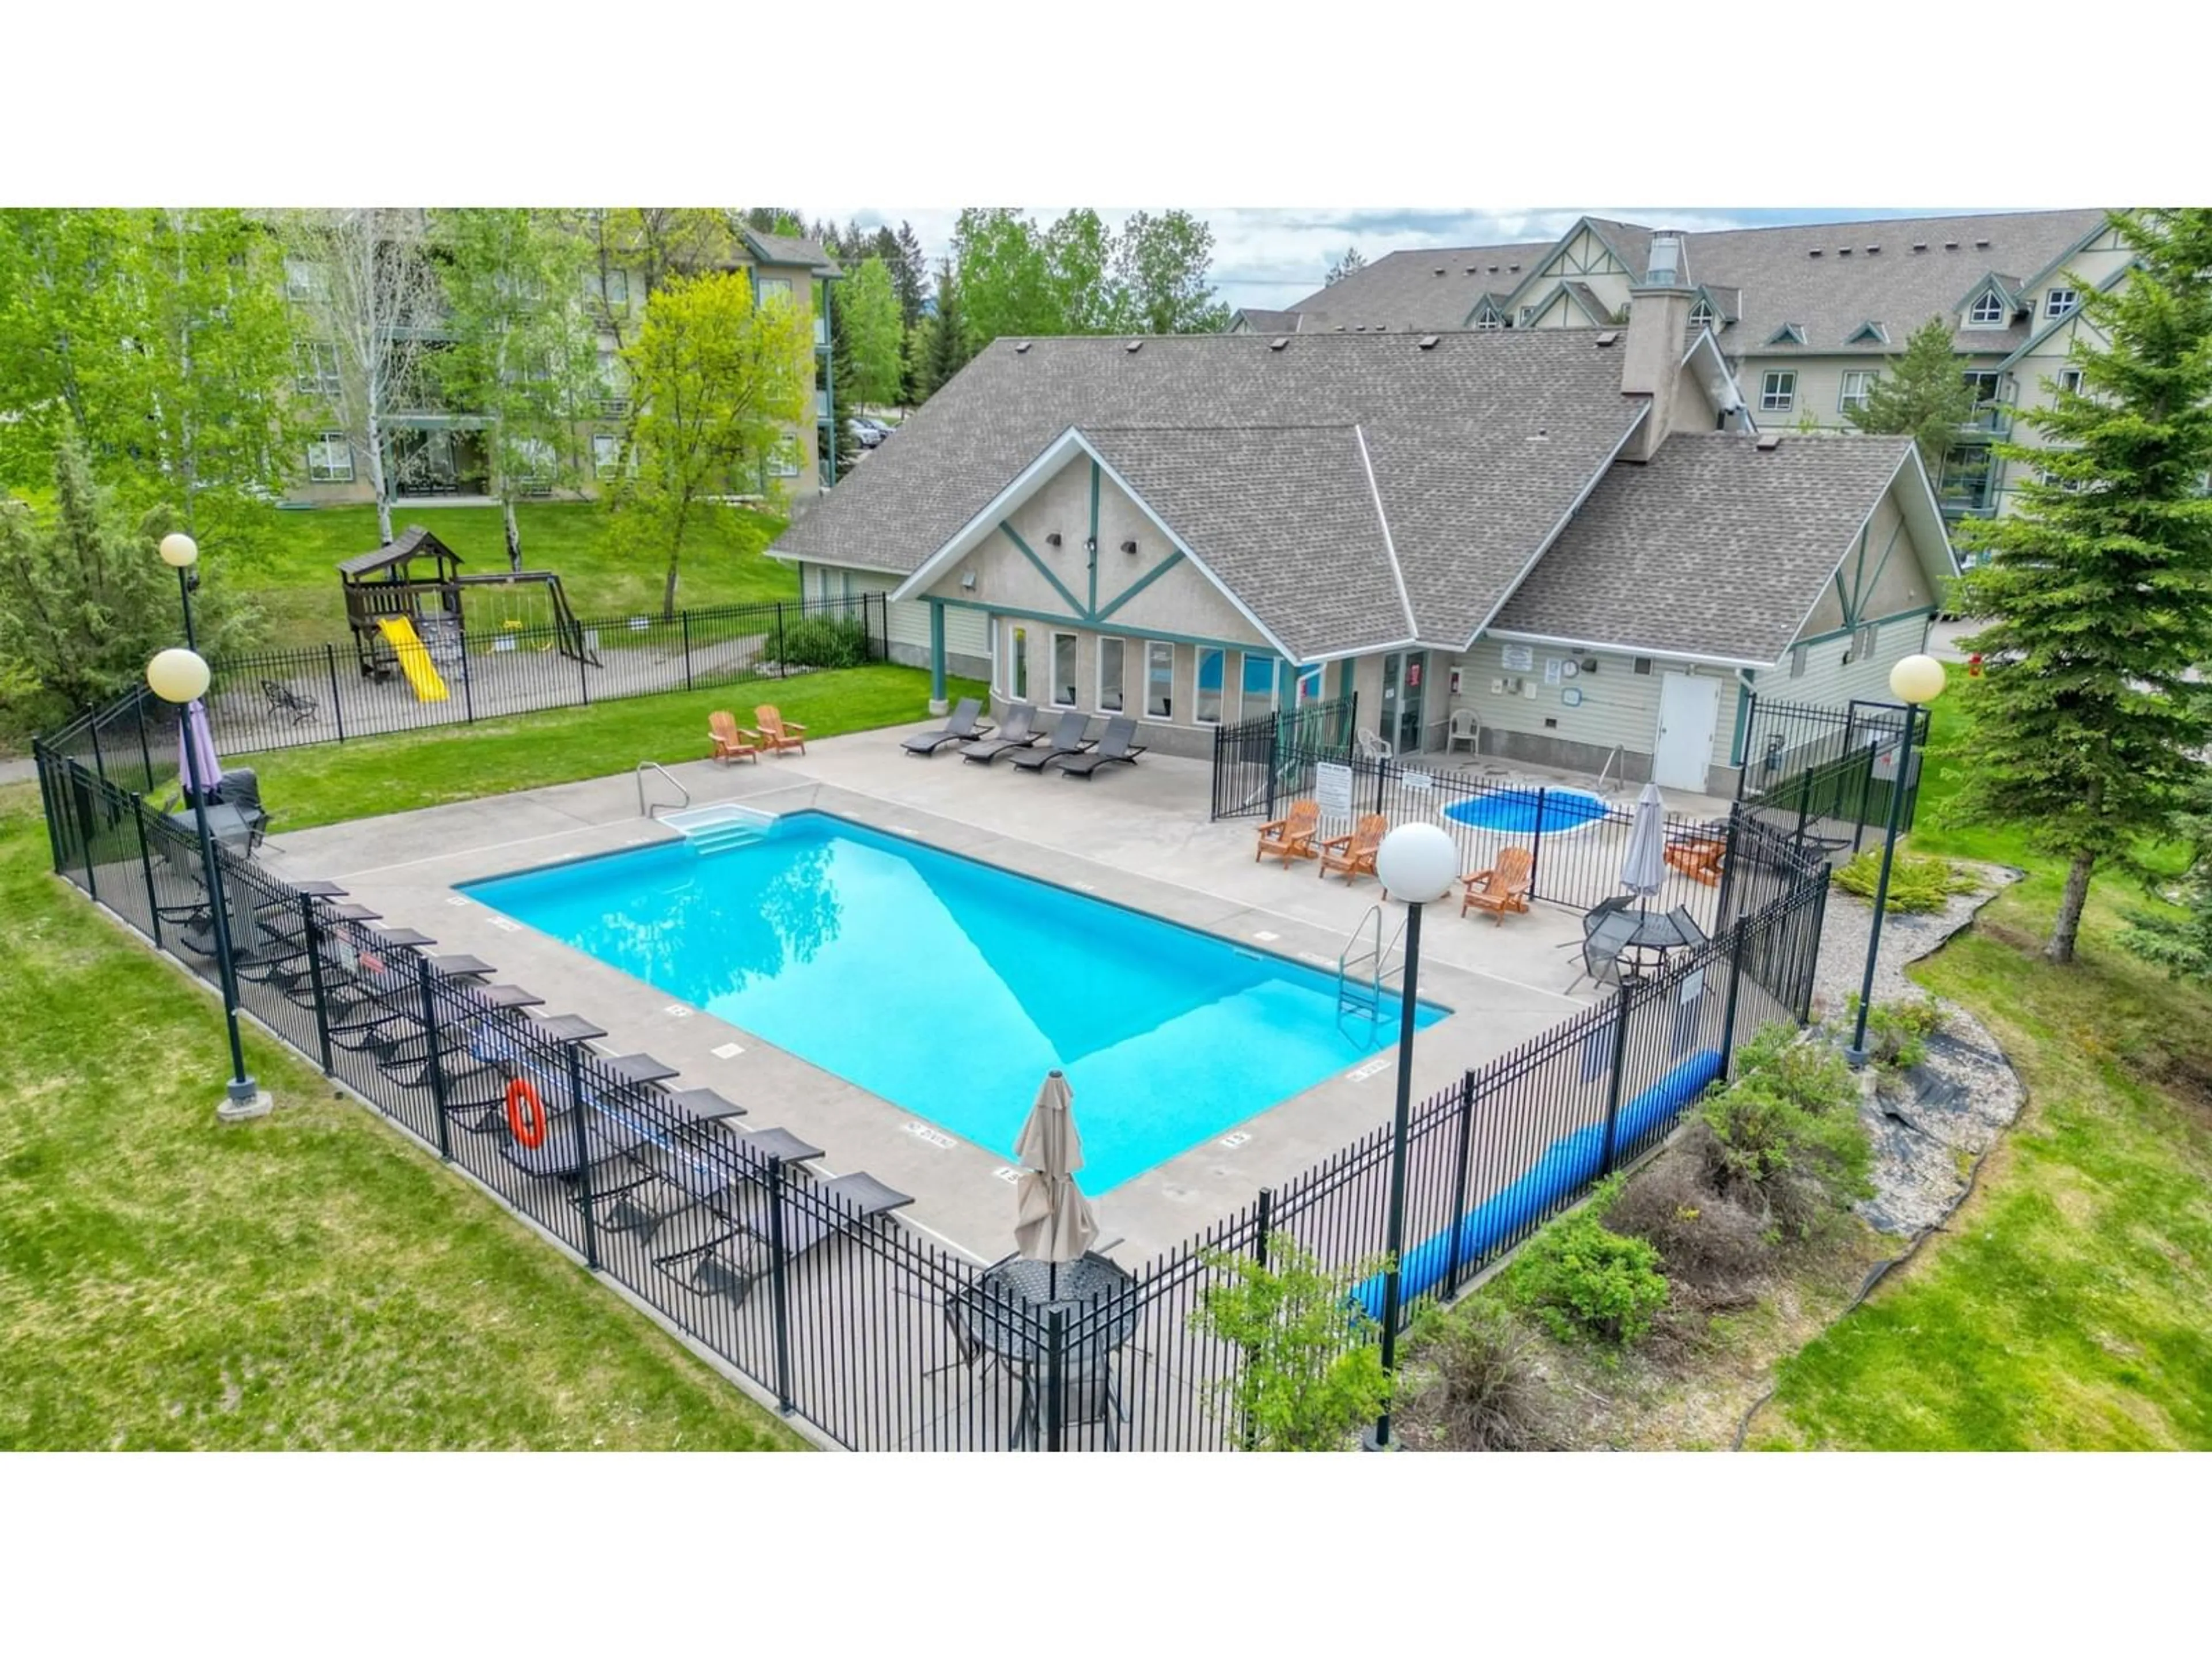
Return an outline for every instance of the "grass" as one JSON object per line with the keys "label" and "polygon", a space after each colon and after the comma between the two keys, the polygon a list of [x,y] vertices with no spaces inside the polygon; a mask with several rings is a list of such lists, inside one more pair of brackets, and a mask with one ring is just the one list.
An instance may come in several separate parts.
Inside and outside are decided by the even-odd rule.
{"label": "grass", "polygon": [[[212,580],[229,581],[247,596],[263,617],[258,642],[270,647],[345,643],[349,639],[337,563],[379,545],[374,507],[361,506],[277,512],[271,516],[275,553],[252,556],[228,571],[211,555]],[[665,572],[665,559],[623,557],[609,546],[603,510],[594,503],[534,503],[516,507],[526,568],[559,573],[571,605],[580,616],[658,613]],[[724,514],[699,530],[680,573],[678,603],[689,607],[798,598],[797,572],[762,552],[785,526],[780,517],[740,510]],[[507,568],[501,513],[496,507],[423,508],[399,503],[392,508],[395,533],[410,523],[422,524],[462,556],[464,574],[492,574]]]}
{"label": "grass", "polygon": [[249,1034],[248,1064],[280,1103],[276,1114],[248,1125],[219,1127],[212,1112],[225,1062],[219,1010],[52,878],[34,789],[0,789],[0,912],[9,918],[9,944],[0,960],[0,1449],[778,1449],[802,1444],[784,1425],[475,1190],[269,1040]]}
{"label": "grass", "polygon": [[[927,715],[928,678],[925,670],[876,663],[865,667],[665,694],[333,744],[269,752],[251,757],[281,832],[356,817],[398,811],[629,771],[641,759],[672,763],[707,757],[707,715],[715,709],[738,710],[747,725],[756,703],[773,701],[788,719],[807,726],[809,739],[922,719]],[[949,696],[987,695],[981,684],[951,678]]]}

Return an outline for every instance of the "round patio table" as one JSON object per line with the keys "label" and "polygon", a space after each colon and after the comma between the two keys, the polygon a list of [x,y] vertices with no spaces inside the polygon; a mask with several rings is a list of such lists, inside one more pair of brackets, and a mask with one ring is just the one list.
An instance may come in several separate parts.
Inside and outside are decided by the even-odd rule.
{"label": "round patio table", "polygon": [[955,1298],[962,1323],[972,1341],[1020,1367],[1045,1364],[1051,1316],[1056,1310],[1064,1315],[1063,1366],[1095,1355],[1101,1358],[1126,1345],[1134,1333],[1138,1312],[1133,1276],[1109,1259],[1092,1254],[1058,1266],[1056,1281],[1049,1264],[1012,1256],[987,1269],[977,1285]]}

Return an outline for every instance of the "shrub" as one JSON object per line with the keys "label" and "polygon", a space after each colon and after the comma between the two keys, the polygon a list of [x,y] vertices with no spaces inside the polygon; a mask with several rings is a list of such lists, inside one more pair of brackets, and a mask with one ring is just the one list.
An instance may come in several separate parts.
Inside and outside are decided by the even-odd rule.
{"label": "shrub", "polygon": [[1270,1239],[1267,1262],[1214,1251],[1204,1260],[1221,1278],[1204,1287],[1189,1319],[1193,1328],[1239,1346],[1244,1356],[1233,1374],[1212,1382],[1206,1396],[1206,1408],[1254,1450],[1322,1450],[1343,1449],[1363,1424],[1376,1417],[1390,1392],[1376,1345],[1379,1329],[1354,1296],[1355,1288],[1382,1270],[1380,1259],[1332,1272],[1285,1233]]}
{"label": "shrub", "polygon": [[1478,1297],[1437,1323],[1426,1353],[1438,1371],[1432,1397],[1449,1444],[1458,1449],[1494,1451],[1544,1450],[1556,1444],[1549,1401],[1534,1358],[1528,1334],[1508,1310],[1493,1301]]}
{"label": "shrub", "polygon": [[[1904,1072],[1919,1065],[1927,1058],[1927,1040],[1943,1027],[1942,1012],[1932,999],[1917,998],[1899,1002],[1873,1005],[1867,1018],[1868,1056],[1880,1067]],[[1855,993],[1847,998],[1846,1018],[1855,1025],[1860,1001]]]}
{"label": "shrub", "polygon": [[1617,1185],[1609,1192],[1602,1187],[1593,1205],[1549,1224],[1524,1249],[1510,1277],[1516,1297],[1541,1317],[1554,1334],[1566,1340],[1580,1334],[1620,1346],[1633,1342],[1649,1332],[1653,1316],[1668,1299],[1668,1282],[1658,1268],[1659,1253],[1650,1242],[1612,1232],[1597,1218],[1619,1189]]}
{"label": "shrub", "polygon": [[860,666],[870,661],[870,637],[864,622],[817,616],[787,623],[782,632],[779,659],[786,665],[830,669]]}
{"label": "shrub", "polygon": [[1865,1127],[1856,1110],[1808,1110],[1778,1084],[1774,1073],[1753,1071],[1699,1103],[1689,1151],[1702,1163],[1706,1178],[1717,1192],[1770,1218],[1774,1227],[1793,1237],[1808,1237],[1826,1217],[1871,1193],[1872,1145]]}
{"label": "shrub", "polygon": [[1753,1039],[1737,1049],[1738,1075],[1758,1073],[1788,1100],[1808,1113],[1818,1115],[1857,1099],[1858,1091],[1849,1067],[1839,1053],[1828,1042],[1803,1036],[1791,1023],[1778,1020],[1762,1028]]}
{"label": "shrub", "polygon": [[[1978,884],[1972,877],[1961,873],[1948,860],[1936,856],[1899,853],[1893,859],[1885,908],[1887,912],[1924,913],[1941,910],[1953,894],[1974,891]],[[1837,885],[1871,902],[1879,883],[1881,854],[1878,849],[1869,849],[1857,855],[1834,874]]]}
{"label": "shrub", "polygon": [[1716,1188],[1705,1180],[1697,1158],[1669,1152],[1638,1172],[1606,1212],[1605,1224],[1613,1231],[1648,1241],[1657,1249],[1662,1267],[1668,1279],[1698,1292],[1704,1304],[1734,1299],[1766,1268],[1772,1254],[1772,1231],[1765,1213]]}

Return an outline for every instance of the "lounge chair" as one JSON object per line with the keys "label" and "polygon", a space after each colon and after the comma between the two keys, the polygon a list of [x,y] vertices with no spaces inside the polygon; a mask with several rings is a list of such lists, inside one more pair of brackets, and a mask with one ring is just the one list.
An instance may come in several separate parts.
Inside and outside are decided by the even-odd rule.
{"label": "lounge chair", "polygon": [[1344,875],[1348,883],[1361,875],[1376,875],[1376,858],[1382,840],[1389,827],[1386,816],[1371,812],[1358,818],[1352,834],[1325,839],[1318,842],[1320,867],[1318,873],[1322,878],[1333,872]]}
{"label": "lounge chair", "polygon": [[1531,851],[1513,845],[1501,848],[1493,866],[1464,878],[1462,917],[1471,908],[1479,908],[1492,913],[1494,921],[1501,925],[1505,912],[1527,913],[1534,867]]}
{"label": "lounge chair", "polygon": [[1079,776],[1089,781],[1103,766],[1118,763],[1135,764],[1137,757],[1146,751],[1146,746],[1131,742],[1137,733],[1136,721],[1127,716],[1118,716],[1109,719],[1104,732],[1096,745],[1086,752],[1062,759],[1060,769],[1064,776]]}
{"label": "lounge chair", "polygon": [[302,695],[277,682],[265,679],[261,682],[270,716],[287,716],[295,725],[317,719],[319,706],[314,699]]}
{"label": "lounge chair", "polygon": [[718,763],[727,765],[732,760],[741,759],[757,763],[762,750],[751,736],[737,726],[733,714],[727,711],[714,711],[708,717],[709,737],[713,746],[711,757]]}
{"label": "lounge chair", "polygon": [[988,765],[1000,754],[1029,747],[1043,739],[1045,733],[1036,726],[1036,708],[1029,702],[1016,702],[1011,705],[995,735],[964,744],[959,751],[963,760]]}
{"label": "lounge chair", "polygon": [[1082,713],[1071,711],[1060,716],[1046,746],[1042,749],[1024,749],[1010,757],[1016,768],[1040,773],[1046,766],[1079,755],[1093,747],[1093,741],[1083,736],[1088,720]]}
{"label": "lounge chair", "polygon": [[250,854],[262,844],[270,817],[262,802],[256,771],[243,768],[223,771],[218,781],[215,797],[220,804],[233,807],[240,815],[247,830],[246,851]]}
{"label": "lounge chair", "polygon": [[940,749],[951,743],[972,742],[986,737],[994,728],[988,720],[978,721],[981,706],[978,699],[969,698],[962,700],[952,711],[946,726],[933,732],[911,735],[902,741],[902,750],[912,755],[932,757]]}
{"label": "lounge chair", "polygon": [[[781,1242],[787,1265],[852,1224],[867,1220],[911,1203],[915,1200],[865,1172],[855,1172],[802,1189],[795,1182],[781,1199]],[[701,1294],[726,1296],[733,1305],[741,1305],[757,1283],[773,1270],[774,1235],[765,1188],[747,1188],[746,1214],[735,1229],[702,1244],[657,1260],[664,1272],[684,1259],[691,1262],[690,1273],[678,1278]]]}
{"label": "lounge chair", "polygon": [[1285,817],[1259,825],[1255,861],[1271,855],[1279,858],[1286,869],[1291,859],[1317,857],[1312,842],[1319,827],[1320,812],[1317,800],[1304,799],[1293,802]]}
{"label": "lounge chair", "polygon": [[795,722],[787,722],[775,705],[762,705],[756,708],[757,730],[750,733],[769,754],[793,750],[804,754],[805,726]]}

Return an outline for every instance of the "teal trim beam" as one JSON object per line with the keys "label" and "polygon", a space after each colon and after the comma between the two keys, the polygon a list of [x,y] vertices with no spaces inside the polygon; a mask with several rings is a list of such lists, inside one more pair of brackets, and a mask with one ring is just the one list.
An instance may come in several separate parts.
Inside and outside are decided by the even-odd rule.
{"label": "teal trim beam", "polygon": [[1092,620],[1092,611],[1081,602],[1035,552],[1009,523],[1002,520],[999,528],[1066,601],[1079,620]]}
{"label": "teal trim beam", "polygon": [[1182,562],[1185,555],[1178,549],[1125,590],[1108,605],[1095,613],[1094,620],[1103,623],[1112,616],[1146,587]]}
{"label": "teal trim beam", "polygon": [[946,677],[945,650],[945,610],[944,602],[932,599],[929,603],[931,698],[939,703],[945,702]]}
{"label": "teal trim beam", "polygon": [[1089,556],[1089,613],[1096,617],[1097,613],[1098,537],[1100,519],[1101,466],[1094,457],[1090,467],[1090,495],[1089,533],[1086,544]]}
{"label": "teal trim beam", "polygon": [[1132,640],[1152,640],[1241,652],[1272,649],[1262,641],[1227,639],[1186,635],[1148,627],[1131,629],[1101,629],[1095,621],[1051,613],[1010,608],[1000,605],[951,599],[932,600],[952,609],[966,610],[1019,620],[1072,628],[1089,626],[1092,630]]}

